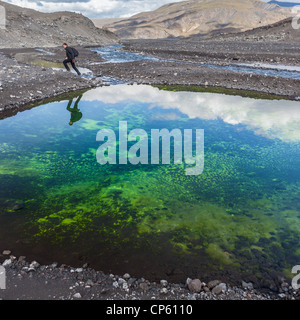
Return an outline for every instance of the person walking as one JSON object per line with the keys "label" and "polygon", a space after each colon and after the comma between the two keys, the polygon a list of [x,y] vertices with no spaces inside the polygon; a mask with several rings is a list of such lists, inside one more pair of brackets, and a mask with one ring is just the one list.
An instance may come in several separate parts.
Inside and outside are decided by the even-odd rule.
{"label": "person walking", "polygon": [[66,51],[66,57],[63,63],[67,71],[70,71],[70,69],[68,65],[68,63],[71,63],[72,67],[80,77],[81,73],[80,72],[77,68],[75,64],[75,53],[73,49],[66,44],[68,43],[63,43],[63,46]]}

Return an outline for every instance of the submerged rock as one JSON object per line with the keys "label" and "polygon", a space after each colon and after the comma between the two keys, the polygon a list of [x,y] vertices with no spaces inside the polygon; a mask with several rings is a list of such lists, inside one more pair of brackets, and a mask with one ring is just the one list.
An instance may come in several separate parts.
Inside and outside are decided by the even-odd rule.
{"label": "submerged rock", "polygon": [[13,205],[12,209],[13,211],[17,211],[23,209],[24,207],[24,202],[20,201],[21,202],[17,202]]}

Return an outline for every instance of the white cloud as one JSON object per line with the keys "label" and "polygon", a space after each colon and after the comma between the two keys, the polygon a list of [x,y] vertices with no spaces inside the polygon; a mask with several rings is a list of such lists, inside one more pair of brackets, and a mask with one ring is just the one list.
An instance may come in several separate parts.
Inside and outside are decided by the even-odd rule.
{"label": "white cloud", "polygon": [[191,119],[199,118],[200,119],[211,120],[219,118],[225,122],[234,125],[242,124],[257,134],[272,139],[276,138],[288,142],[296,142],[300,141],[300,115],[299,102],[283,100],[264,100],[245,98],[238,96],[234,96],[209,93],[183,92],[175,92],[165,91],[149,86],[138,85],[133,86],[123,85],[104,87],[91,90],[85,93],[82,100],[89,101],[97,100],[109,104],[113,107],[113,104],[129,101],[136,101],[149,104],[149,109],[156,107],[170,111],[177,110],[186,115]]}
{"label": "white cloud", "polygon": [[174,2],[180,2],[181,0],[132,0],[81,0],[76,1],[62,0],[51,0],[47,1],[31,0],[6,0],[6,2],[20,6],[37,10],[43,12],[66,11],[72,11],[80,13],[91,18],[102,17],[128,17],[141,12],[154,10],[167,3]]}

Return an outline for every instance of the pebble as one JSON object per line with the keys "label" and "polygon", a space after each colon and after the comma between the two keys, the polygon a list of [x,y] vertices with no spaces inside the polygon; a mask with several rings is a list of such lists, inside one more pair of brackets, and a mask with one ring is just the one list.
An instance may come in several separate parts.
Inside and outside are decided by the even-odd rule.
{"label": "pebble", "polygon": [[127,283],[125,281],[122,286],[123,290],[128,291],[129,291],[129,288]]}
{"label": "pebble", "polygon": [[125,280],[129,280],[131,278],[130,275],[131,274],[125,273],[123,276],[123,277]]}
{"label": "pebble", "polygon": [[244,289],[253,290],[253,284],[250,282],[248,283],[244,281],[242,281],[242,286]]}
{"label": "pebble", "polygon": [[80,293],[75,293],[73,296],[73,298],[77,299],[81,299],[82,297]]}
{"label": "pebble", "polygon": [[11,259],[6,259],[3,263],[2,265],[3,267],[7,267],[11,265],[12,264],[12,260]]}
{"label": "pebble", "polygon": [[220,283],[222,284],[219,284],[212,289],[212,293],[217,295],[223,293],[221,292],[225,292],[227,289],[227,287],[225,283]]}
{"label": "pebble", "polygon": [[30,269],[34,269],[39,267],[41,265],[36,261],[32,261],[29,267]]}
{"label": "pebble", "polygon": [[121,285],[127,282],[122,278],[119,278],[118,280],[118,284]]}
{"label": "pebble", "polygon": [[161,280],[160,283],[163,287],[167,287],[168,283],[169,282],[165,280]]}
{"label": "pebble", "polygon": [[9,250],[5,250],[1,253],[4,255],[10,255],[11,253],[11,251]]}
{"label": "pebble", "polygon": [[193,280],[191,278],[187,278],[186,283],[187,288],[188,286],[188,284]]}
{"label": "pebble", "polygon": [[201,281],[199,279],[195,279],[191,281],[190,281],[188,285],[188,289],[193,293],[199,293],[201,291],[202,285]]}
{"label": "pebble", "polygon": [[162,288],[160,291],[161,294],[168,294],[168,292],[167,288]]}
{"label": "pebble", "polygon": [[144,291],[148,291],[149,289],[148,285],[145,283],[143,282],[139,284],[139,288]]}
{"label": "pebble", "polygon": [[209,282],[208,282],[207,286],[210,290],[211,289],[215,287],[222,282],[219,280],[214,280]]}

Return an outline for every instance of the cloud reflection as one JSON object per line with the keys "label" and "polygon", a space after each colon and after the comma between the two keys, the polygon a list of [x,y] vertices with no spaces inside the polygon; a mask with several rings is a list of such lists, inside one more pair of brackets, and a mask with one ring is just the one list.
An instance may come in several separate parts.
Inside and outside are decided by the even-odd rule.
{"label": "cloud reflection", "polygon": [[[173,92],[160,90],[151,86],[141,85],[127,86],[129,85],[119,85],[117,86],[103,87],[88,91],[83,95],[83,100],[90,101],[98,100],[108,104],[114,104],[129,101],[136,101],[149,104],[149,109],[156,107],[163,109],[177,110],[186,115],[191,119],[197,118],[211,120],[220,118],[225,122],[234,125],[242,124],[257,134],[272,139],[276,138],[286,142],[296,142],[300,140],[300,103],[295,101],[277,100],[267,100],[247,98],[222,94],[189,92]],[[171,118],[164,120],[173,120]]]}

